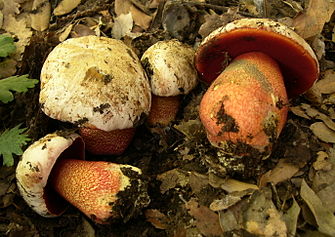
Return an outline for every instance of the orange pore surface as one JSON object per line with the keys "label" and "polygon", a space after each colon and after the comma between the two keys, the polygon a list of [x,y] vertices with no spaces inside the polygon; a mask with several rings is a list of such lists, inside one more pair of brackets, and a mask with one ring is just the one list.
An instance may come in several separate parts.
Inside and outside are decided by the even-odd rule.
{"label": "orange pore surface", "polygon": [[112,205],[116,199],[116,195],[120,190],[121,175],[123,175],[119,170],[117,164],[105,162],[95,162],[70,159],[64,159],[57,162],[49,178],[52,186],[56,192],[58,192],[63,198],[76,207],[86,215],[99,223],[102,223],[113,216],[112,209]]}
{"label": "orange pore surface", "polygon": [[260,150],[271,143],[269,135],[265,133],[264,125],[269,117],[274,116],[278,122],[275,131],[277,139],[286,121],[288,100],[280,70],[276,62],[265,54],[259,52],[245,53],[236,58],[216,80],[212,84],[204,95],[200,104],[200,118],[206,129],[209,141],[214,145],[220,147],[220,142],[227,141],[235,143],[242,142],[252,146]]}
{"label": "orange pore surface", "polygon": [[177,113],[179,108],[180,101],[180,97],[178,96],[161,97],[161,96],[152,95],[152,102],[150,111],[149,115],[147,119],[147,122],[149,126],[154,126],[159,124],[163,126],[166,126],[175,119]]}
{"label": "orange pore surface", "polygon": [[93,154],[100,155],[117,155],[122,154],[131,142],[135,134],[136,128],[131,128],[118,130],[114,130],[109,132],[104,131],[99,129],[82,127],[78,130],[83,139],[85,143],[86,150]]}
{"label": "orange pore surface", "polygon": [[205,44],[200,46],[196,53],[195,59],[195,63],[201,79],[209,84],[223,71],[227,61],[227,53],[233,59],[241,54],[254,51],[260,51],[270,56],[278,62],[285,80],[286,89],[289,97],[294,97],[304,92],[312,86],[314,82],[318,77],[318,65],[314,58],[307,53],[304,48],[291,39],[274,32],[270,32],[262,29],[240,28],[226,33],[222,33],[218,35]]}

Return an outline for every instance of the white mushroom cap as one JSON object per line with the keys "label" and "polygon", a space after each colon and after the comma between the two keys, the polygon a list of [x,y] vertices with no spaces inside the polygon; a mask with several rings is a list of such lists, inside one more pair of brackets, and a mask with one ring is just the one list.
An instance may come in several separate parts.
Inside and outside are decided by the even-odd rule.
{"label": "white mushroom cap", "polygon": [[195,52],[193,48],[176,40],[169,40],[167,41],[159,41],[147,49],[142,56],[141,61],[146,70],[150,80],[152,93],[158,96],[174,96],[188,93],[197,85],[198,79],[197,72],[194,66],[194,56]]}
{"label": "white mushroom cap", "polygon": [[[57,199],[58,195],[51,190],[47,190],[47,184],[49,175],[58,158],[67,158],[84,159],[84,144],[80,136],[76,134],[59,135],[54,133],[45,136],[28,147],[23,154],[22,158],[18,164],[16,171],[17,186],[23,198],[32,209],[40,215],[46,217],[53,217],[58,216],[64,212],[66,208],[65,203],[60,202],[60,199]],[[76,155],[76,157],[63,157],[68,155],[72,155],[72,153]],[[53,200],[57,200],[57,203],[53,203]]]}
{"label": "white mushroom cap", "polygon": [[121,41],[104,37],[90,36],[68,39],[54,48],[44,63],[41,73],[41,83],[40,102],[42,105],[42,110],[49,116],[55,119],[68,122],[87,127],[97,128],[105,131],[109,131],[134,127],[144,115],[148,115],[151,104],[151,94],[149,82],[146,75],[136,54],[127,46]]}

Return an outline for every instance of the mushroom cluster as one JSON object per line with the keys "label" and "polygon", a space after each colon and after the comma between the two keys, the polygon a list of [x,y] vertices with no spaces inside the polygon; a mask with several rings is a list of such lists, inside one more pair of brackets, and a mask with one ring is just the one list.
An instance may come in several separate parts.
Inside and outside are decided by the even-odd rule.
{"label": "mushroom cluster", "polygon": [[318,77],[319,73],[318,61],[311,47],[297,34],[293,30],[282,24],[269,19],[250,19],[246,18],[234,21],[214,31],[202,41],[195,55],[195,64],[202,80],[210,85],[201,101],[199,111],[201,120],[206,130],[208,139],[211,143],[225,153],[238,157],[250,156],[254,158],[266,158],[270,154],[273,144],[278,137],[286,121],[288,106],[288,99],[298,95],[309,89]]}
{"label": "mushroom cluster", "polygon": [[[63,132],[49,134],[34,143],[26,149],[16,169],[17,182],[20,192],[27,203],[39,214],[46,217],[58,216],[65,211],[66,203],[70,203],[98,224],[108,223],[109,219],[122,217],[124,221],[136,214],[150,202],[146,189],[147,185],[140,169],[134,166],[98,161],[85,161],[85,150],[94,155],[115,155],[123,153],[133,138],[136,128],[149,114],[160,117],[159,122],[165,119],[163,113],[168,112],[169,122],[173,120],[178,109],[178,100],[172,99],[176,105],[167,102],[163,108],[159,102],[160,110],[155,110],[157,102],[151,103],[152,93],[161,96],[172,96],[188,93],[197,84],[197,73],[194,66],[194,53],[193,49],[175,40],[160,42],[152,46],[143,57],[152,70],[150,83],[139,59],[133,51],[121,41],[104,37],[84,36],[84,37],[68,39],[54,48],[48,56],[41,71],[41,88],[39,100],[44,113],[54,119],[71,123],[78,128],[79,134]],[[157,58],[152,54],[158,54]],[[171,104],[173,110],[169,109]]]}

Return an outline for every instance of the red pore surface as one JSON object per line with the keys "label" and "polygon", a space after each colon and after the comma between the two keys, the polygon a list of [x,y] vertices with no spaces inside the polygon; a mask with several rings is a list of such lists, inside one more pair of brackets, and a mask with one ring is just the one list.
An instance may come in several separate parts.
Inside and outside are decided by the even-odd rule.
{"label": "red pore surface", "polygon": [[180,97],[178,96],[163,97],[159,96],[152,95],[152,100],[151,107],[149,115],[147,119],[147,124],[150,126],[155,126],[157,125],[166,126],[175,119],[177,113],[179,108],[180,101]]}
{"label": "red pore surface", "polygon": [[65,159],[58,162],[54,168],[50,177],[51,184],[55,191],[60,194],[63,198],[76,207],[86,215],[94,220],[98,223],[104,223],[108,218],[113,217],[112,207],[114,202],[116,201],[116,194],[120,191],[121,173],[117,167],[117,164],[105,162],[97,162],[69,159]]}
{"label": "red pore surface", "polygon": [[223,148],[230,144],[241,144],[248,145],[262,152],[267,148],[271,148],[272,143],[279,135],[286,121],[288,101],[281,73],[279,68],[276,62],[265,54],[257,52],[243,54],[236,58],[216,80],[212,84],[204,95],[200,104],[200,118],[206,130],[209,141],[215,146]]}
{"label": "red pore surface", "polygon": [[122,154],[131,142],[135,134],[136,129],[134,128],[123,129],[119,130],[115,130],[108,132],[99,129],[91,128],[86,128],[84,127],[79,129],[79,132],[85,142],[86,150],[93,154],[100,155],[117,155]]}
{"label": "red pore surface", "polygon": [[277,33],[260,29],[244,28],[239,28],[226,33],[222,33],[218,35],[199,47],[197,51],[195,59],[196,67],[202,80],[210,84],[223,70],[227,63],[227,55],[233,59],[239,55],[249,52],[256,51],[262,52],[268,55],[277,61],[279,65],[285,80],[285,84],[289,97],[294,97],[304,92],[312,86],[314,81],[318,78],[318,65],[314,58],[300,45],[293,40]]}

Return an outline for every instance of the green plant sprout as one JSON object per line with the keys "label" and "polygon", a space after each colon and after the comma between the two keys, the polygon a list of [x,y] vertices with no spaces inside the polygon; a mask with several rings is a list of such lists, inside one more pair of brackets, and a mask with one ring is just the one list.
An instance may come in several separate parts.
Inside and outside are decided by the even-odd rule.
{"label": "green plant sprout", "polygon": [[[11,129],[7,129],[0,134],[0,155],[3,159],[3,166],[13,166],[14,164],[13,154],[18,155],[23,155],[22,146],[26,145],[30,138],[25,134],[26,128],[18,128],[22,125],[20,124]],[[35,79],[29,79],[27,74],[20,76],[13,76],[6,78],[0,80],[0,101],[5,104],[14,100],[13,92],[27,92],[29,88],[33,88],[39,81]],[[12,37],[2,34],[0,37],[0,58],[6,57],[15,52],[16,48]]]}

